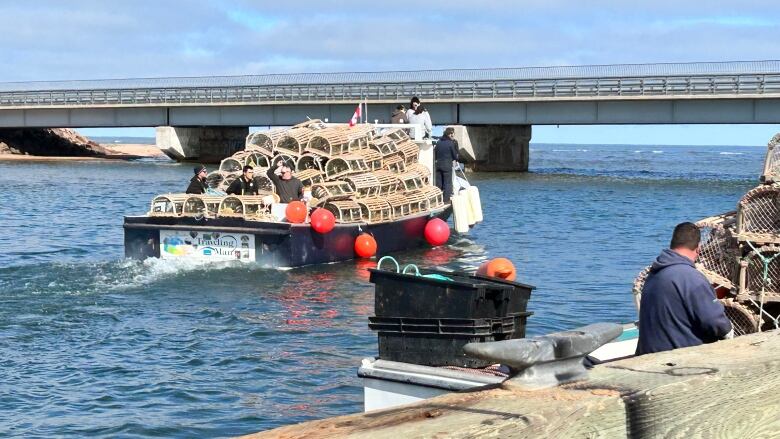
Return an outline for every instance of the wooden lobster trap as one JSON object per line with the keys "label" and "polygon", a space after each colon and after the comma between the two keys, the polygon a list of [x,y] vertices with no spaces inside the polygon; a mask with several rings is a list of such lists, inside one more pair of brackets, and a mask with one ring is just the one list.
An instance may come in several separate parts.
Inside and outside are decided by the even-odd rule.
{"label": "wooden lobster trap", "polygon": [[361,156],[369,169],[373,171],[380,170],[382,167],[382,157],[380,153],[375,150],[371,149],[361,149],[363,150],[356,151],[351,154]]}
{"label": "wooden lobster trap", "polygon": [[410,207],[411,212],[414,213],[427,212],[429,209],[429,195],[421,191],[412,191],[410,192],[403,192]]}
{"label": "wooden lobster trap", "polygon": [[764,163],[764,167],[761,177],[761,183],[769,183],[780,182],[780,147],[780,133],[774,135],[767,145],[767,151]]}
{"label": "wooden lobster trap", "polygon": [[230,185],[233,181],[241,175],[241,172],[233,172],[213,171],[207,175],[206,180],[206,184],[211,188],[217,190],[225,191]]}
{"label": "wooden lobster trap", "polygon": [[739,262],[739,288],[737,296],[737,301],[751,300],[756,303],[780,302],[780,245],[774,244],[768,244],[757,247],[751,247],[749,253]]}
{"label": "wooden lobster trap", "polygon": [[331,181],[327,182],[312,185],[311,191],[313,197],[318,199],[320,203],[332,200],[337,200],[348,199],[354,196],[355,192],[348,182],[342,181]]}
{"label": "wooden lobster trap", "polygon": [[309,140],[306,146],[305,151],[329,158],[343,154],[346,154],[349,150],[349,145],[350,139],[346,129],[339,127],[330,127],[316,131]]}
{"label": "wooden lobster trap", "polygon": [[407,167],[407,172],[413,172],[418,174],[422,179],[425,184],[431,184],[433,183],[431,170],[424,165],[420,163],[415,163]]}
{"label": "wooden lobster trap", "polygon": [[411,140],[407,131],[403,128],[397,128],[389,130],[383,132],[383,136],[390,138],[394,140],[399,141]]}
{"label": "wooden lobster trap", "polygon": [[737,236],[739,240],[757,243],[780,243],[780,182],[775,184],[759,186],[747,192],[739,201],[737,213]]}
{"label": "wooden lobster trap", "polygon": [[279,153],[292,155],[298,157],[303,154],[309,141],[318,131],[303,127],[289,129],[276,143],[275,148],[275,152]]}
{"label": "wooden lobster trap", "polygon": [[303,153],[298,159],[295,170],[300,171],[308,170],[312,169],[320,171],[324,170],[324,165],[327,159],[326,158],[313,153]]}
{"label": "wooden lobster trap", "polygon": [[421,177],[416,173],[407,171],[407,172],[401,174],[397,174],[396,177],[399,183],[399,189],[406,192],[418,190],[422,189],[425,185],[423,182]]}
{"label": "wooden lobster trap", "polygon": [[242,172],[242,170],[245,162],[241,159],[232,156],[224,159],[220,162],[219,171],[225,173],[229,173]]}
{"label": "wooden lobster trap", "polygon": [[352,200],[335,200],[326,202],[322,207],[330,211],[335,217],[337,223],[347,223],[362,222],[362,214],[360,205],[356,202]]}
{"label": "wooden lobster trap", "polygon": [[381,136],[371,140],[368,147],[378,152],[383,157],[395,154],[398,152],[398,149],[394,139],[387,136]]}
{"label": "wooden lobster trap", "polygon": [[285,166],[289,166],[291,170],[297,169],[297,163],[299,158],[297,155],[286,153],[277,153],[271,160],[271,167],[276,168],[277,164],[280,160],[284,162]]}
{"label": "wooden lobster trap", "polygon": [[385,201],[391,206],[392,219],[398,219],[412,214],[412,208],[405,195],[401,193],[396,192],[388,194],[384,197]]}
{"label": "wooden lobster trap", "polygon": [[169,217],[177,217],[181,216],[183,205],[185,201],[189,196],[188,194],[167,194],[154,197],[151,203],[150,210],[148,216]]}
{"label": "wooden lobster trap", "polygon": [[401,154],[394,154],[392,155],[383,157],[382,164],[382,169],[390,171],[396,173],[403,173],[407,170],[406,166],[406,162]]}
{"label": "wooden lobster trap", "polygon": [[385,199],[379,198],[362,198],[354,201],[361,207],[361,216],[362,220],[368,223],[375,223],[393,220],[393,210],[390,204]]}
{"label": "wooden lobster trap", "polygon": [[304,187],[310,187],[317,183],[321,183],[325,182],[325,175],[322,171],[314,169],[306,169],[296,173],[296,176],[301,182]]}
{"label": "wooden lobster trap", "polygon": [[725,316],[730,320],[735,336],[739,336],[758,332],[765,323],[760,314],[760,310],[755,307],[752,303],[742,303],[730,298],[718,300],[724,307]]}
{"label": "wooden lobster trap", "polygon": [[255,174],[253,180],[259,192],[274,193],[276,189],[274,184],[268,176],[261,173],[260,175]]}
{"label": "wooden lobster trap", "polygon": [[259,131],[249,134],[246,139],[245,148],[248,151],[259,152],[267,156],[272,156],[275,150],[276,142],[286,133],[287,129],[272,129],[274,130]]}
{"label": "wooden lobster trap", "polygon": [[380,194],[379,180],[371,173],[365,173],[363,174],[356,174],[343,177],[342,180],[346,182],[351,186],[355,193],[355,196],[361,198],[374,197]]}
{"label": "wooden lobster trap", "polygon": [[632,291],[634,298],[635,306],[639,312],[640,307],[642,291],[645,283],[649,275],[653,265],[649,265],[642,270],[635,278],[633,284]]}
{"label": "wooden lobster trap", "polygon": [[216,217],[219,205],[221,202],[223,197],[219,196],[203,195],[191,195],[183,203],[181,216],[186,217],[201,217],[212,218]]}
{"label": "wooden lobster trap", "polygon": [[347,175],[366,173],[369,170],[362,156],[358,155],[348,154],[330,158],[325,165],[325,172],[328,180],[334,180]]}
{"label": "wooden lobster trap", "polygon": [[270,162],[269,157],[265,155],[258,152],[248,152],[244,157],[244,164],[250,166],[254,168],[265,169],[267,170],[270,166]]}
{"label": "wooden lobster trap", "polygon": [[370,124],[360,124],[347,128],[347,147],[350,152],[355,152],[369,148],[369,144],[374,134],[373,126]]}
{"label": "wooden lobster trap", "polygon": [[406,164],[410,165],[418,163],[419,154],[420,150],[418,145],[414,141],[410,140],[403,141],[396,141],[398,152],[403,158]]}
{"label": "wooden lobster trap", "polygon": [[371,173],[376,177],[379,183],[379,195],[383,195],[393,193],[399,191],[399,182],[396,174],[392,172],[385,170],[378,170]]}
{"label": "wooden lobster trap", "polygon": [[257,195],[249,196],[243,196],[239,197],[243,204],[243,218],[252,221],[268,221],[272,219],[270,208],[271,210],[271,205],[279,201],[279,197],[275,194],[269,192],[265,192]]}
{"label": "wooden lobster trap", "polygon": [[444,206],[443,194],[442,190],[435,186],[428,185],[423,187],[420,191],[426,198],[428,203],[427,205],[427,209],[435,209]]}
{"label": "wooden lobster trap", "polygon": [[740,252],[739,245],[735,235],[736,219],[736,213],[734,211],[703,219],[696,223],[702,233],[699,256],[697,260],[696,267],[708,280],[714,286],[734,290],[736,285],[739,263]]}
{"label": "wooden lobster trap", "polygon": [[239,218],[243,218],[244,214],[244,205],[241,199],[243,197],[232,195],[230,195],[223,198],[218,208],[217,215],[218,217]]}

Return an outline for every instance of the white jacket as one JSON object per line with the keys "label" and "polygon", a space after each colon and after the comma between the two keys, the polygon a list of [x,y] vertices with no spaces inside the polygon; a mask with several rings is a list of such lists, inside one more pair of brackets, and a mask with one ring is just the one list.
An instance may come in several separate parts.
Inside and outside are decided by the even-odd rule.
{"label": "white jacket", "polygon": [[409,109],[406,114],[407,118],[409,124],[420,124],[424,125],[425,135],[426,137],[430,137],[432,132],[432,124],[430,116],[427,110],[419,114],[415,114],[413,109]]}

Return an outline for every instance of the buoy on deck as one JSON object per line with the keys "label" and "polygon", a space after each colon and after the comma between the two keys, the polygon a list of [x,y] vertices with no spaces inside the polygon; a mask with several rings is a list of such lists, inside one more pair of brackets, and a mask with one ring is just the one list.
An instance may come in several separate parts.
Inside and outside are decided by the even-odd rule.
{"label": "buoy on deck", "polygon": [[483,221],[483,215],[481,206],[481,202],[478,188],[472,185],[466,188],[466,193],[468,197],[469,202],[469,206],[474,218],[475,222],[479,222]]}
{"label": "buoy on deck", "polygon": [[375,255],[377,250],[377,244],[374,238],[370,235],[366,233],[362,233],[355,239],[354,248],[355,253],[360,257],[365,258],[371,257]]}
{"label": "buoy on deck", "polygon": [[335,226],[335,217],[332,212],[326,209],[322,208],[317,208],[311,215],[310,222],[313,229],[317,232],[321,234],[325,234],[330,232]]}
{"label": "buoy on deck", "polygon": [[467,200],[465,194],[456,194],[451,197],[450,201],[452,206],[454,219],[455,229],[457,233],[466,233],[469,231],[468,216],[469,216],[468,209],[469,209]]}
{"label": "buoy on deck", "polygon": [[439,218],[434,218],[427,221],[424,231],[424,237],[429,244],[433,246],[439,246],[444,244],[448,241],[450,234],[449,226],[446,222]]}
{"label": "buoy on deck", "polygon": [[300,201],[291,201],[287,206],[285,210],[285,216],[287,220],[292,223],[302,223],[305,221],[307,214],[307,209],[306,204]]}
{"label": "buoy on deck", "polygon": [[477,275],[500,278],[505,280],[512,281],[516,279],[516,270],[512,262],[505,258],[494,258],[481,264],[477,271]]}

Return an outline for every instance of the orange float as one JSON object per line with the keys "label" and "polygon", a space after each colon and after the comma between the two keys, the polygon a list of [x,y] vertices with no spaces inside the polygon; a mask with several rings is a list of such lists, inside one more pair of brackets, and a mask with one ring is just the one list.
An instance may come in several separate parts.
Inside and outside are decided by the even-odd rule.
{"label": "orange float", "polygon": [[291,201],[287,206],[285,210],[285,216],[287,220],[292,223],[302,223],[305,221],[308,211],[306,204],[300,201]]}
{"label": "orange float", "polygon": [[477,271],[477,275],[500,278],[509,281],[514,281],[516,278],[516,270],[513,264],[507,258],[494,258],[481,264]]}
{"label": "orange float", "polygon": [[355,239],[354,248],[355,253],[360,257],[367,258],[371,257],[375,255],[377,250],[377,244],[374,238],[370,235],[366,233],[362,233]]}
{"label": "orange float", "polygon": [[317,232],[321,234],[325,234],[330,232],[335,226],[335,217],[331,211],[321,208],[317,208],[311,215],[310,219],[311,227]]}

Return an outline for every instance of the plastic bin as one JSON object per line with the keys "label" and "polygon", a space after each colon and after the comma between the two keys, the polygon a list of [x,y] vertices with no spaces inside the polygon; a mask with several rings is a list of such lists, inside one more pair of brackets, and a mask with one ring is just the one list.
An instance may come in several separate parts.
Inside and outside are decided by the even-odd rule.
{"label": "plastic bin", "polygon": [[490,278],[486,278],[460,273],[455,273],[426,269],[420,270],[421,274],[439,274],[453,280],[442,280],[384,270],[370,269],[370,282],[375,283],[375,315],[380,317],[449,318],[470,319],[493,318],[502,318],[514,313],[522,313],[526,311],[527,305],[533,286]]}

